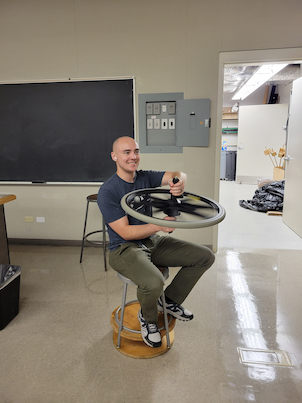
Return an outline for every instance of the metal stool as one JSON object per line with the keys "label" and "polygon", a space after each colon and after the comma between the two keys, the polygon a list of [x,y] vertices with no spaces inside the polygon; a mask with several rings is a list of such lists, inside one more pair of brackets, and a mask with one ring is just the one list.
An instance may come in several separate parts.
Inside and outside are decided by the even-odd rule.
{"label": "metal stool", "polygon": [[[105,271],[107,271],[106,250],[107,245],[106,236],[106,226],[102,215],[100,211],[100,213],[102,218],[102,229],[91,232],[87,234],[86,235],[86,230],[88,214],[89,206],[90,202],[95,203],[97,203],[97,194],[92,194],[94,195],[90,195],[86,198],[87,200],[85,219],[84,226],[82,241],[80,260],[80,264],[82,261],[84,244],[85,242],[86,241],[92,244],[98,245],[102,245],[103,248],[104,262]],[[88,237],[97,233],[102,233],[103,239],[102,237],[102,241],[93,241],[88,239]]]}
{"label": "metal stool", "polygon": [[[162,354],[171,348],[171,340],[170,335],[172,335],[172,343],[174,339],[174,334],[173,329],[175,325],[175,318],[169,315],[169,319],[166,311],[165,296],[164,291],[162,292],[161,297],[163,304],[163,326],[158,328],[161,332],[165,332],[166,338],[166,345],[159,348],[150,348],[142,341],[140,328],[137,315],[132,313],[131,308],[136,312],[135,305],[139,305],[137,300],[130,301],[126,303],[127,291],[128,284],[133,285],[137,285],[126,277],[119,273],[117,273],[118,277],[124,284],[123,289],[122,304],[112,313],[111,322],[114,332],[114,343],[116,340],[116,347],[124,354],[136,358],[150,358]],[[125,325],[124,320],[125,308],[129,308],[131,322],[136,322],[135,324],[131,323],[129,328]],[[166,281],[169,276],[169,270],[167,266],[160,269]],[[121,346],[121,339],[122,335],[124,340],[128,342],[122,350]],[[143,343],[140,349],[135,342]],[[129,341],[133,340],[129,350]],[[146,351],[142,353],[142,348]],[[116,338],[116,333],[117,335],[117,341]]]}

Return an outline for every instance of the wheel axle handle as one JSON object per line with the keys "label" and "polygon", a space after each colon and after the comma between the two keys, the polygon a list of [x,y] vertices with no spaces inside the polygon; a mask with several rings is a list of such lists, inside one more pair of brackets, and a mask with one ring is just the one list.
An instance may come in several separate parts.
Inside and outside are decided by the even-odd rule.
{"label": "wheel axle handle", "polygon": [[[180,212],[174,208],[173,209],[169,208],[168,212],[167,210],[167,215],[170,217],[177,217],[175,216],[180,215]],[[179,182],[179,178],[176,176],[175,176],[172,181],[173,181],[173,184],[175,184]],[[176,196],[172,195],[171,196],[171,200],[177,203],[177,199]],[[170,234],[174,231],[170,231],[169,234]]]}
{"label": "wheel axle handle", "polygon": [[[180,213],[177,207],[178,201],[177,202],[177,197],[171,194],[171,202],[170,204],[164,212],[167,216],[171,217],[175,217],[179,215],[180,215]],[[172,180],[173,184],[175,184],[179,182],[179,179],[176,175]]]}

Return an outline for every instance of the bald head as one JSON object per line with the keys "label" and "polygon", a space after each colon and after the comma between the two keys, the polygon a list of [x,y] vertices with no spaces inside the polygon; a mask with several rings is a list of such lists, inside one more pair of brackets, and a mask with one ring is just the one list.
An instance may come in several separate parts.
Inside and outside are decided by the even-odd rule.
{"label": "bald head", "polygon": [[115,140],[111,154],[112,159],[116,162],[117,170],[117,174],[123,179],[129,182],[133,182],[134,176],[135,178],[135,173],[139,165],[140,160],[140,156],[139,147],[136,141],[130,137],[124,136]]}
{"label": "bald head", "polygon": [[138,144],[135,141],[132,137],[126,136],[122,136],[124,137],[120,137],[115,140],[112,147],[112,150],[114,154],[117,154],[118,150],[119,150],[122,148],[127,147],[127,144],[131,144],[131,145],[135,144],[135,148],[139,148]]}

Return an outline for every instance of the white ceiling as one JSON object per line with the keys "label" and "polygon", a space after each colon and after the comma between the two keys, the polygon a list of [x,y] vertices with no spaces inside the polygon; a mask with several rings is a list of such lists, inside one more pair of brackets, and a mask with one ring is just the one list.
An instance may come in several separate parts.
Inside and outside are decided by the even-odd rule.
{"label": "white ceiling", "polygon": [[[235,94],[248,80],[261,65],[252,66],[242,65],[237,65],[239,66],[225,67],[224,72],[224,93]],[[286,85],[290,83],[301,76],[301,69],[300,64],[291,64],[286,67],[264,84],[265,85],[269,84],[272,85],[282,84]]]}

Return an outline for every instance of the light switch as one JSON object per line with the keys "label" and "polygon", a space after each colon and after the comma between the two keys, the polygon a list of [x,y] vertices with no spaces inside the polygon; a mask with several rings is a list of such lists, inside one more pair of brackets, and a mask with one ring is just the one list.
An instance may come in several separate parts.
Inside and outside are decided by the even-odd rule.
{"label": "light switch", "polygon": [[175,118],[170,118],[169,121],[169,129],[175,129]]}
{"label": "light switch", "polygon": [[149,130],[153,129],[153,119],[147,119],[147,129]]}
{"label": "light switch", "polygon": [[154,119],[154,129],[158,130],[159,128],[160,130],[160,119]]}
{"label": "light switch", "polygon": [[168,127],[168,119],[161,119],[161,129],[167,129]]}
{"label": "light switch", "polygon": [[151,103],[146,103],[146,114],[149,115],[153,114],[153,104]]}
{"label": "light switch", "polygon": [[170,102],[168,105],[168,114],[175,114],[176,107],[176,103],[174,102]]}
{"label": "light switch", "polygon": [[160,113],[160,104],[158,103],[154,103],[153,106],[153,113],[157,115],[161,114]]}

